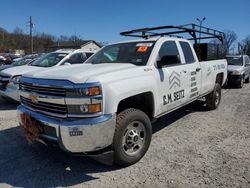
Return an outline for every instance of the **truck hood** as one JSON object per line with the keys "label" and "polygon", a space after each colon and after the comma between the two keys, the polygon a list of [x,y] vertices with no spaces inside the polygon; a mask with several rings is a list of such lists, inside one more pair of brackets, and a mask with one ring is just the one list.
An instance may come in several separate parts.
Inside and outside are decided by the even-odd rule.
{"label": "truck hood", "polygon": [[119,63],[121,64],[115,63],[106,63],[102,64],[94,64],[96,65],[91,64],[71,65],[58,67],[54,67],[49,69],[38,72],[31,72],[23,76],[45,79],[46,79],[68,80],[74,83],[84,83],[88,81],[94,82],[93,78],[97,79],[96,81],[99,81],[98,77],[115,72],[116,73],[129,70],[138,67],[134,65],[127,63]]}
{"label": "truck hood", "polygon": [[40,71],[45,69],[47,69],[43,67],[31,66],[26,65],[22,66],[18,66],[5,69],[2,71],[0,72],[2,72],[9,75],[14,76],[18,75],[22,75],[29,72],[36,71],[34,72]]}
{"label": "truck hood", "polygon": [[233,71],[237,71],[235,70],[239,71],[243,71],[244,67],[243,66],[229,65],[228,66],[228,71],[232,72]]}

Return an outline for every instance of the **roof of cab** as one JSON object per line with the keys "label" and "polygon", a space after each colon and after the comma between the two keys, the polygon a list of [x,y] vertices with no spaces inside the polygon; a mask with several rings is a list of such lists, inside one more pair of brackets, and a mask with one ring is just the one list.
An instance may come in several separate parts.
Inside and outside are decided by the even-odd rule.
{"label": "roof of cab", "polygon": [[69,53],[67,54],[78,52],[79,52],[94,53],[95,51],[94,50],[84,49],[61,49],[57,50],[51,53]]}

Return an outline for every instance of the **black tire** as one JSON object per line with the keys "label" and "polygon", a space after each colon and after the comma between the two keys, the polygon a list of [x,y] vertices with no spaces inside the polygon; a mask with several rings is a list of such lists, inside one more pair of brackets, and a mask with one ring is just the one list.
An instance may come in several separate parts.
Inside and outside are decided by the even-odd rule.
{"label": "black tire", "polygon": [[214,87],[214,90],[204,98],[206,98],[206,104],[208,109],[212,110],[216,109],[219,105],[221,100],[221,85],[218,83],[216,83]]}
{"label": "black tire", "polygon": [[[148,116],[143,112],[137,109],[131,108],[127,109],[126,109],[117,115],[117,119],[116,128],[113,141],[114,159],[114,163],[121,166],[128,166],[133,164],[137,162],[144,156],[148,149],[151,141],[152,133],[152,129],[151,122]],[[132,138],[131,134],[132,130],[128,130],[131,126],[136,128],[135,129],[143,128],[143,131],[137,131],[135,132],[140,132],[137,136],[137,140],[136,139],[136,134],[132,135],[135,136]],[[137,146],[136,143],[131,142],[138,141],[138,144],[140,139],[142,144],[143,143],[141,147]],[[133,153],[134,151],[136,153],[129,154],[129,149],[132,149]],[[131,147],[131,148],[127,148],[130,143]],[[137,148],[136,152],[133,150]],[[125,143],[123,142],[126,141]]]}
{"label": "black tire", "polygon": [[240,81],[237,85],[238,88],[242,88],[244,84],[244,78],[243,75]]}
{"label": "black tire", "polygon": [[250,75],[249,74],[248,78],[245,79],[245,82],[248,83],[249,83],[250,79]]}

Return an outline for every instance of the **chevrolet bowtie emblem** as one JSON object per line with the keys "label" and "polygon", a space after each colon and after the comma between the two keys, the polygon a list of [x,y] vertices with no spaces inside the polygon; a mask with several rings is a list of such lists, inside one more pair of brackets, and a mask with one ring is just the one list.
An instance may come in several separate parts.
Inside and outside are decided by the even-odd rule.
{"label": "chevrolet bowtie emblem", "polygon": [[29,98],[32,102],[37,103],[38,101],[38,96],[32,93],[29,95]]}

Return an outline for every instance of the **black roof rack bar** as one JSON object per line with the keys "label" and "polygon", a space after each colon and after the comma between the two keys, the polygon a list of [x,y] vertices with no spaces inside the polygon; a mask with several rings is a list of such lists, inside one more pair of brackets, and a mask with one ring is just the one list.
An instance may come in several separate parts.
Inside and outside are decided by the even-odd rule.
{"label": "black roof rack bar", "polygon": [[[216,37],[199,37],[201,38],[197,37],[196,40],[201,40],[206,39],[214,39]],[[194,38],[188,38],[188,40],[195,40]]]}
{"label": "black roof rack bar", "polygon": [[[224,37],[224,33],[220,31],[213,29],[201,26],[194,24],[185,24],[187,25],[182,25],[174,26],[172,25],[155,27],[137,29],[129,31],[121,32],[120,35],[134,37],[140,37],[146,39],[157,36],[170,36],[174,34],[179,34],[186,33],[193,37],[188,40],[194,40],[195,47],[194,45],[194,47],[197,53],[199,59],[201,59],[200,56],[200,51],[198,45],[198,40],[205,39],[210,39],[217,38],[223,45]],[[165,31],[163,32],[158,31],[160,30],[165,30],[169,29],[171,31],[167,32]],[[200,36],[201,34],[206,35],[201,37]],[[200,34],[198,38],[197,34]]]}
{"label": "black roof rack bar", "polygon": [[[197,33],[205,34],[206,35],[210,35],[214,37],[212,38],[219,38],[223,39],[224,37],[224,33],[220,31],[206,27],[197,25],[195,24],[188,24],[184,25],[178,26],[181,27],[187,28],[191,30],[192,30]],[[192,28],[188,28],[191,26],[192,26]]]}
{"label": "black roof rack bar", "polygon": [[[186,33],[190,34],[192,37],[191,41],[192,40],[197,40],[196,34],[199,33],[206,35],[210,38],[216,38],[220,40],[223,44],[224,33],[220,31],[205,27],[200,27],[199,25],[193,24],[185,24],[187,25],[172,26],[172,25],[156,27],[146,28],[137,29],[129,31],[121,32],[120,34],[124,36],[137,37],[139,37],[147,39],[151,37],[158,36],[163,36],[175,34]],[[165,29],[171,29],[175,31],[163,32],[156,32],[158,30],[162,30]],[[204,37],[200,37],[200,39],[209,39],[205,37]],[[150,31],[152,31],[156,31],[153,33]]]}
{"label": "black roof rack bar", "polygon": [[168,32],[160,33],[160,34],[159,36],[159,33],[151,34],[153,35],[148,35],[149,37],[160,36],[170,35],[184,33],[186,33],[186,31],[177,31],[173,32]]}

